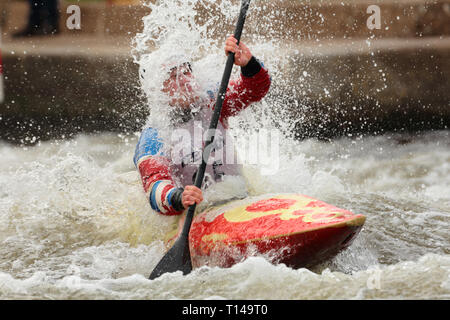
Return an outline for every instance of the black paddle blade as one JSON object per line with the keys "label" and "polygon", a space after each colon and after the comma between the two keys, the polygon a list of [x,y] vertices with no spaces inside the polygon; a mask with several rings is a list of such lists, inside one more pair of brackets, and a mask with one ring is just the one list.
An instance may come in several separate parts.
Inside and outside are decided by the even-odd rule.
{"label": "black paddle blade", "polygon": [[163,274],[178,271],[182,271],[184,275],[189,274],[192,270],[192,266],[191,261],[188,241],[187,237],[180,236],[175,243],[156,266],[150,275],[149,279],[152,280],[157,278]]}

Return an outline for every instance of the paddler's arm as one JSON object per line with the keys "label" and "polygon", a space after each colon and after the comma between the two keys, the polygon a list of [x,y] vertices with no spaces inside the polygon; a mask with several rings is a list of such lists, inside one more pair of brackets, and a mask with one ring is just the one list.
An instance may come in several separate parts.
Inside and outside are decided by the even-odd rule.
{"label": "paddler's arm", "polygon": [[203,199],[202,190],[193,185],[190,185],[186,186],[182,194],[182,204],[186,210],[191,204],[192,206],[194,203],[198,204],[203,201]]}
{"label": "paddler's arm", "polygon": [[195,186],[189,185],[184,188],[177,188],[167,180],[157,180],[151,187],[151,191],[149,197],[150,204],[153,210],[165,215],[178,215],[180,214],[191,205],[195,203],[198,204],[203,200],[202,191]]}
{"label": "paddler's arm", "polygon": [[221,120],[225,120],[227,118],[236,114],[254,102],[260,101],[267,93],[270,87],[271,81],[268,71],[251,53],[248,47],[242,42],[238,45],[236,45],[237,40],[232,35],[225,41],[225,52],[235,52],[235,65],[241,66],[241,77],[236,81],[231,81],[223,104],[221,115]]}
{"label": "paddler's arm", "polygon": [[149,197],[150,204],[153,210],[165,215],[178,215],[180,214],[191,205],[195,203],[198,204],[203,200],[202,190],[193,185],[189,185],[184,188],[178,188],[174,186],[167,180],[157,180],[151,187],[151,191]]}
{"label": "paddler's arm", "polygon": [[134,163],[140,174],[144,190],[148,196],[148,200],[153,210],[165,215],[176,215],[180,214],[184,211],[184,207],[182,203],[182,197],[184,190],[181,188],[177,188],[171,175],[170,168],[170,160],[162,153],[163,143],[162,139],[158,135],[157,130],[152,128],[145,128],[142,132],[137,144],[134,157]]}

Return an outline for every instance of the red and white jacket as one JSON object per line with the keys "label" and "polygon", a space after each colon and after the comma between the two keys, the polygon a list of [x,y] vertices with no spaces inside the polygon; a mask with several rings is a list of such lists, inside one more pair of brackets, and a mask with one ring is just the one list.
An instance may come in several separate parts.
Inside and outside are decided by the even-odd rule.
{"label": "red and white jacket", "polygon": [[[150,204],[153,210],[166,215],[174,215],[181,214],[184,210],[181,200],[183,189],[176,186],[194,184],[196,169],[201,161],[201,150],[192,151],[192,158],[187,164],[183,158],[176,163],[173,158],[163,153],[164,143],[155,128],[145,128],[142,132],[136,147],[134,162],[140,174],[144,189],[148,195]],[[241,68],[241,74],[239,79],[230,82],[223,104],[219,121],[218,130],[224,132],[227,127],[227,118],[234,116],[254,102],[260,101],[267,93],[271,84],[271,80],[267,70],[256,58],[252,57],[247,66]],[[214,151],[210,156],[214,161],[212,165],[208,165],[205,177],[216,181],[226,174],[235,174],[233,168],[227,169],[220,160],[214,160]],[[197,127],[201,124],[204,128],[209,128],[210,115],[214,107],[214,96],[211,94],[211,99],[205,108],[200,111],[200,122],[196,122]],[[216,145],[217,135],[214,141],[216,151],[223,146]],[[191,159],[191,151],[187,156]]]}

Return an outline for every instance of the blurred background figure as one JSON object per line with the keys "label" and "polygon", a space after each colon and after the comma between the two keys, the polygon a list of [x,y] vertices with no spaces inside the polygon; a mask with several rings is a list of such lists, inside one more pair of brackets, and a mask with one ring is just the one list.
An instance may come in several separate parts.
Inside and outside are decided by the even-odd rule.
{"label": "blurred background figure", "polygon": [[58,0],[28,0],[30,7],[28,23],[25,29],[13,35],[14,38],[21,37],[25,37],[41,35],[53,35],[59,33],[59,21]]}

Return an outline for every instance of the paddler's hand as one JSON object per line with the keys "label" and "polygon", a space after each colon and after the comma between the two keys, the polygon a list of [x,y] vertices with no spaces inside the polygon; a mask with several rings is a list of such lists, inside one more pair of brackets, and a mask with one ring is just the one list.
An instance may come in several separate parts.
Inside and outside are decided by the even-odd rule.
{"label": "paddler's hand", "polygon": [[225,53],[228,57],[228,53],[231,52],[235,53],[235,55],[234,64],[242,67],[246,66],[252,57],[252,54],[249,49],[245,44],[241,42],[237,46],[237,39],[232,35],[231,35],[226,39],[225,44]]}
{"label": "paddler's hand", "polygon": [[185,208],[186,209],[195,203],[198,204],[203,200],[202,190],[193,185],[189,185],[184,188],[184,190],[182,194],[182,203]]}

